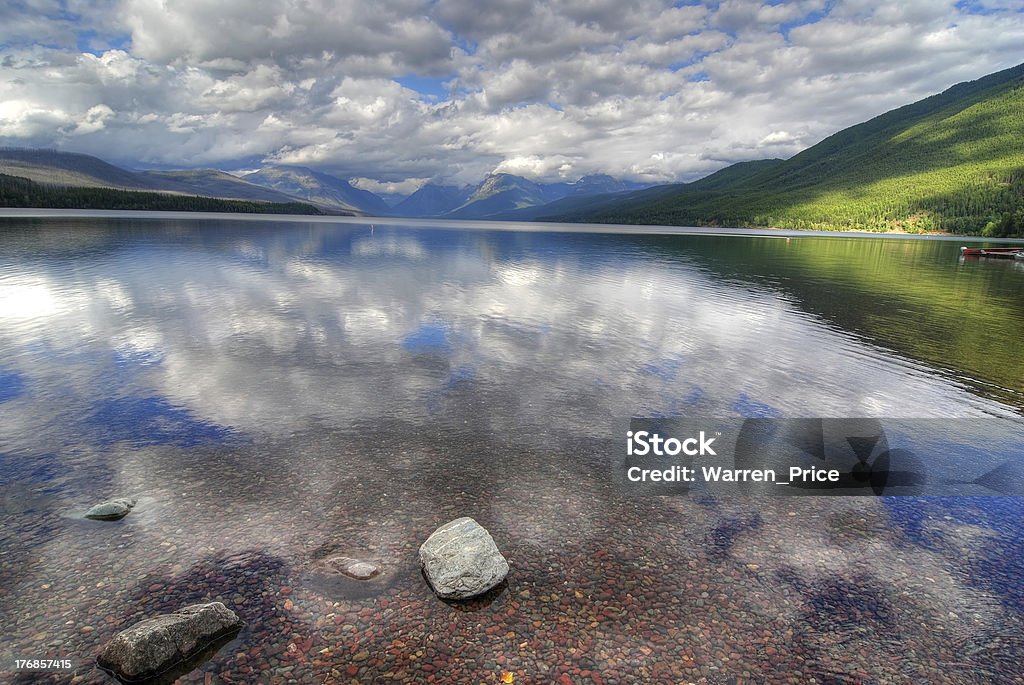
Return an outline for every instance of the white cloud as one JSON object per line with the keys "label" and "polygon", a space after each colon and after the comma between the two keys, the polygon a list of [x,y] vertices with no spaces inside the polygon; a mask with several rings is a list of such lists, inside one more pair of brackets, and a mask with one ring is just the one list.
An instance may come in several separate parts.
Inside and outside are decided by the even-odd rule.
{"label": "white cloud", "polygon": [[[1024,8],[1008,0],[984,1],[987,12],[972,14],[950,1],[915,0],[885,4],[860,0],[768,2],[737,0],[679,7],[659,0],[603,0],[509,1],[488,10],[468,0],[388,0],[369,4],[345,0],[229,0],[222,2],[135,0],[72,0],[61,14],[43,0],[0,10],[0,144],[63,147],[131,165],[253,166],[262,159],[314,166],[345,177],[412,186],[427,178],[472,182],[497,169],[552,179],[597,172],[655,181],[688,180],[737,160],[790,155],[840,129],[951,86],[1024,61]],[[82,42],[106,48],[82,52]]]}
{"label": "white cloud", "polygon": [[500,163],[495,170],[498,173],[507,173],[529,177],[550,177],[556,174],[562,175],[575,169],[572,161],[562,156],[535,156],[518,156],[507,158]]}
{"label": "white cloud", "polygon": [[429,178],[409,178],[398,181],[382,181],[377,179],[361,178],[348,179],[354,187],[380,194],[387,195],[391,194],[404,195],[410,195],[420,188],[430,180]]}
{"label": "white cloud", "polygon": [[108,106],[104,104],[99,104],[89,108],[85,114],[85,117],[77,123],[72,132],[75,135],[83,135],[96,132],[104,129],[106,121],[110,118],[114,116],[113,110]]}
{"label": "white cloud", "polygon": [[451,55],[449,34],[425,15],[423,4],[414,0],[380,0],[370,3],[353,0],[224,0],[214,3],[203,0],[179,0],[169,3],[158,0],[125,0],[123,7],[124,20],[131,33],[133,48],[138,55],[153,62],[195,64],[216,69],[235,68],[269,60],[284,65],[300,65],[304,58],[362,66],[371,74],[379,69],[443,70]]}
{"label": "white cloud", "polygon": [[208,107],[228,112],[250,112],[264,110],[270,107],[293,104],[296,91],[301,87],[289,81],[286,73],[278,67],[260,64],[250,71],[240,74],[235,74],[214,83],[201,93]]}
{"label": "white cloud", "polygon": [[64,111],[26,100],[2,100],[0,104],[0,136],[13,139],[30,139],[35,136],[46,136],[50,131],[62,129],[71,123],[71,117]]}

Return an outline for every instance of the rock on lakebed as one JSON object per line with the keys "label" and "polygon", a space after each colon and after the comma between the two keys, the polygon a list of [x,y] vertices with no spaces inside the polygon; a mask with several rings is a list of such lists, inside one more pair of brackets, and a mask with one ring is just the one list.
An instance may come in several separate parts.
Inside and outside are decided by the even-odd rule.
{"label": "rock on lakebed", "polygon": [[192,670],[206,661],[221,647],[235,637],[244,625],[237,615],[219,601],[186,606],[171,613],[148,618],[116,634],[105,647],[97,659],[97,666],[123,683],[167,683]]}
{"label": "rock on lakebed", "polygon": [[118,520],[126,516],[138,501],[134,498],[119,498],[104,502],[94,506],[87,511],[85,515],[86,518],[97,520]]}
{"label": "rock on lakebed", "polygon": [[437,595],[444,599],[465,599],[482,594],[500,584],[508,574],[509,566],[488,531],[470,517],[462,517],[439,527],[420,547],[419,554],[425,576]]}

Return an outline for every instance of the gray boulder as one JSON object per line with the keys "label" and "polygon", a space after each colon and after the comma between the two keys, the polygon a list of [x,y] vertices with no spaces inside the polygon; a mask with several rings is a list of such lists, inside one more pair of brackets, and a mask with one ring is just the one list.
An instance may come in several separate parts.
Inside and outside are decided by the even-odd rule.
{"label": "gray boulder", "polygon": [[187,606],[174,612],[146,619],[115,635],[96,660],[98,666],[122,682],[162,682],[188,672],[208,660],[218,649],[236,636],[244,624],[235,613],[219,601]]}
{"label": "gray boulder", "polygon": [[508,574],[509,565],[498,549],[491,535],[472,518],[463,517],[441,526],[420,546],[419,555],[426,578],[438,596],[445,599],[466,599],[486,592],[501,583]]}
{"label": "gray boulder", "polygon": [[137,500],[133,498],[118,498],[94,506],[87,511],[85,515],[86,518],[98,520],[117,520],[126,516],[135,505]]}

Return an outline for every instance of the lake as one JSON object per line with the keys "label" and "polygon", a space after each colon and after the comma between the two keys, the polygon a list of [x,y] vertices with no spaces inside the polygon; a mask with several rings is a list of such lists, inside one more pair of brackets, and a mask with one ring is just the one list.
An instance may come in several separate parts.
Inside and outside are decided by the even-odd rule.
{"label": "lake", "polygon": [[[13,682],[108,683],[92,662],[113,634],[146,617],[199,601],[222,600],[248,624],[237,638],[181,683],[495,682],[506,671],[522,683],[818,682],[1020,682],[1024,654],[1024,500],[1016,497],[630,497],[616,488],[609,464],[623,416],[938,418],[955,426],[998,424],[1024,436],[1024,261],[960,258],[960,241],[754,233],[737,235],[564,231],[543,225],[440,225],[429,222],[240,220],[227,217],[155,218],[140,216],[0,218],[0,506],[0,673],[25,658],[71,659],[69,671],[13,675]],[[420,573],[416,549],[438,525],[465,514],[489,529],[512,567],[506,585],[463,605],[437,600]],[[382,576],[364,583],[323,573],[323,561],[338,556],[379,563]],[[122,495],[139,499],[134,511],[116,523],[82,518],[91,505]],[[1019,441],[1006,458],[1024,460]]]}

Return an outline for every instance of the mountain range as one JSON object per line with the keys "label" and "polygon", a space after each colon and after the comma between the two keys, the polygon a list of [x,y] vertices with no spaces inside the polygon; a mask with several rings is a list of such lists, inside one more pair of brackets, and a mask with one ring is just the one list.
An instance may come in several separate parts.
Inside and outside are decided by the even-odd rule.
{"label": "mountain range", "polygon": [[258,171],[242,176],[242,180],[268,188],[309,203],[322,209],[339,211],[352,214],[362,215],[385,216],[391,214],[389,206],[379,197],[371,192],[353,187],[349,182],[324,173],[303,167],[289,166],[268,166]]}
{"label": "mountain range", "polygon": [[524,210],[537,209],[566,197],[591,197],[603,194],[638,190],[649,186],[639,183],[617,180],[607,175],[585,176],[575,182],[539,183],[508,173],[495,173],[487,176],[479,185],[460,187],[426,184],[394,208],[394,213],[404,216],[439,217],[466,219],[511,219]]}
{"label": "mountain range", "polygon": [[51,150],[0,148],[0,174],[24,178],[43,185],[89,188],[104,188],[121,190],[161,192],[217,198],[271,202],[295,202],[294,198],[223,172],[212,170],[156,171],[135,172],[121,168],[89,155]]}
{"label": "mountain range", "polygon": [[[0,200],[9,204],[27,196],[45,199],[45,187],[98,188],[165,193],[233,201],[301,205],[303,211],[341,214],[469,219],[542,220],[705,226],[759,226],[837,230],[906,231],[941,231],[999,236],[1024,234],[1024,64],[949,89],[838,132],[790,158],[739,162],[694,182],[649,187],[599,174],[573,182],[542,183],[507,173],[491,173],[477,185],[460,187],[429,183],[395,203],[328,174],[297,166],[270,166],[242,175],[213,170],[130,171],[87,155],[48,150],[0,149],[0,172],[10,189]],[[79,195],[65,196],[62,207]]]}
{"label": "mountain range", "polygon": [[306,167],[275,165],[237,175],[211,169],[148,171],[134,171],[121,168],[89,155],[49,150],[0,148],[0,174],[22,178],[44,186],[109,189],[165,193],[231,200],[283,203],[301,202],[329,214],[477,219],[502,218],[524,209],[535,208],[565,197],[585,197],[616,191],[636,190],[647,186],[600,175],[585,177],[576,182],[538,183],[512,174],[491,174],[476,186],[457,187],[428,183],[392,207],[376,194],[353,186],[347,181]]}

